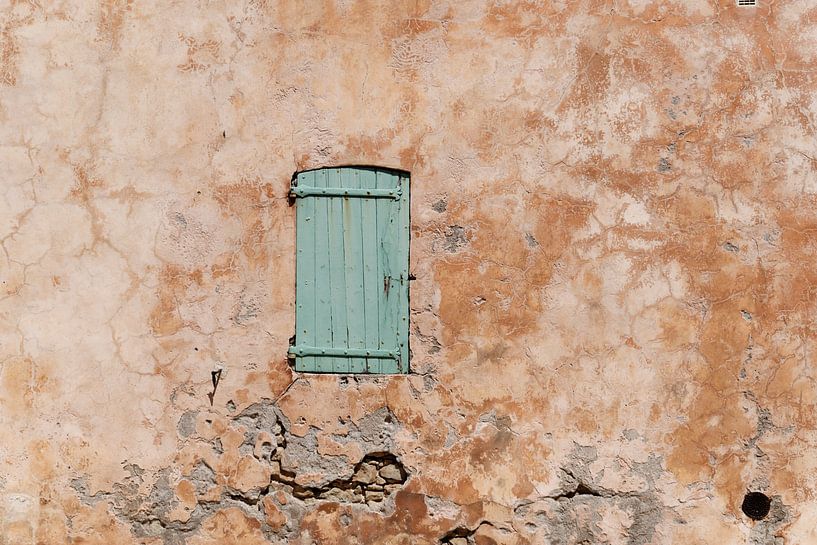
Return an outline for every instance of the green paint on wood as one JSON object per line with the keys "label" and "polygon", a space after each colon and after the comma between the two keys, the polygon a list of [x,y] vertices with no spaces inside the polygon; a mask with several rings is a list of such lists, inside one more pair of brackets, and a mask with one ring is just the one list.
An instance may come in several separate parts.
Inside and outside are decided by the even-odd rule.
{"label": "green paint on wood", "polygon": [[297,236],[296,343],[290,350],[297,371],[347,373],[406,373],[409,369],[408,323],[409,183],[407,175],[398,172],[364,167],[346,167],[299,172],[291,194],[297,198],[296,219]]}

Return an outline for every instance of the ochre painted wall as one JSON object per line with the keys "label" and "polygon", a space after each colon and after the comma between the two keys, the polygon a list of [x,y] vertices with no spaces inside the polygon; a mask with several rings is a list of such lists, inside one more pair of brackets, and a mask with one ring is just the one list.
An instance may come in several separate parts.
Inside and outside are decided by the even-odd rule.
{"label": "ochre painted wall", "polygon": [[[576,544],[805,544],[817,542],[817,370],[817,138],[817,5],[811,0],[760,0],[757,8],[737,8],[734,0],[393,1],[313,0],[62,1],[4,0],[0,10],[0,544],[158,545],[253,544],[503,545]],[[347,164],[379,165],[411,172],[411,319],[412,375],[380,377],[297,376],[285,358],[294,326],[294,209],[286,199],[291,176],[297,170]],[[756,523],[740,512],[746,490],[762,491],[772,499],[770,515]]]}

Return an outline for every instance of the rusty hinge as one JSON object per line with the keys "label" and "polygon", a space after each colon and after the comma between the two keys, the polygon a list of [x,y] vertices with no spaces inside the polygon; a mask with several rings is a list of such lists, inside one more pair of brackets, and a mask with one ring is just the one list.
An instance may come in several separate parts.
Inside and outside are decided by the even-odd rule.
{"label": "rusty hinge", "polygon": [[290,190],[290,197],[297,197],[319,196],[336,197],[357,197],[386,198],[399,199],[403,191],[399,188],[386,189],[346,188],[328,188],[301,186],[293,186]]}
{"label": "rusty hinge", "polygon": [[326,347],[326,348],[307,346],[294,346],[289,349],[288,354],[296,356],[317,356],[340,357],[355,357],[385,359],[397,359],[398,355],[397,351],[393,350],[369,349],[357,348],[338,348]]}

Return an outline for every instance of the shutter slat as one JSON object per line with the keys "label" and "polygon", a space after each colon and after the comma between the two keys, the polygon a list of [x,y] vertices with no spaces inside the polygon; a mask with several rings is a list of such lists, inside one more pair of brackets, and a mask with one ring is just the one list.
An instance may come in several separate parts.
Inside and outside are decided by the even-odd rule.
{"label": "shutter slat", "polygon": [[[395,304],[398,294],[394,292],[394,282],[391,257],[395,249],[392,225],[394,220],[395,204],[400,204],[384,201],[377,201],[377,210],[378,232],[380,244],[379,252],[380,276],[382,285],[379,291],[380,297],[379,346],[381,350],[395,346],[396,335],[393,335],[394,325]],[[388,173],[377,172],[377,189],[388,189],[394,184],[394,176]],[[394,362],[379,360],[377,373],[396,373],[396,365],[389,365]]]}
{"label": "shutter slat", "polygon": [[[307,345],[315,344],[316,340],[315,289],[315,235],[314,224],[315,204],[313,199],[299,206],[296,222],[297,251],[296,260],[296,321],[297,325],[296,336],[301,342]],[[305,356],[302,362],[305,367],[313,369],[315,362],[315,357]],[[314,171],[303,174],[308,178],[314,178]]]}
{"label": "shutter slat", "polygon": [[[333,318],[331,310],[331,288],[328,214],[329,204],[329,199],[313,199],[315,203],[316,214],[315,227],[315,250],[316,272],[315,288],[316,296],[316,345],[324,347],[332,347],[332,336]],[[328,372],[332,371],[333,357],[315,357],[315,372]],[[318,187],[326,187],[326,173],[323,169],[315,172],[314,184]]]}
{"label": "shutter slat", "polygon": [[[346,264],[344,242],[344,230],[345,230],[343,209],[344,203],[349,199],[323,199],[327,201],[329,218],[328,224],[329,234],[330,268],[330,306],[332,318],[332,347],[336,349],[344,349],[349,348],[348,341],[346,282]],[[349,372],[349,358],[343,357],[334,357],[332,361],[332,372]],[[339,169],[329,169],[325,171],[327,175],[327,187],[339,187],[342,183]]]}
{"label": "shutter slat", "polygon": [[[364,294],[362,235],[362,217],[361,208],[363,199],[355,198],[341,199],[343,214],[347,304],[346,308],[348,339],[348,348],[353,349],[364,349],[366,345],[365,336],[365,319],[363,314]],[[343,186],[360,190],[359,170],[344,170],[343,174],[344,180]],[[355,373],[361,373],[365,371],[365,359],[361,357],[349,357],[348,372]]]}
{"label": "shutter slat", "polygon": [[[379,291],[382,287],[382,278],[378,278],[378,254],[377,201],[370,199],[364,199],[361,203],[362,209],[363,271],[364,289],[363,312],[365,324],[365,341],[367,347],[379,347]],[[372,170],[360,170],[361,186],[367,188],[376,188],[376,173]],[[365,363],[365,372],[375,372],[375,362],[368,359]]]}

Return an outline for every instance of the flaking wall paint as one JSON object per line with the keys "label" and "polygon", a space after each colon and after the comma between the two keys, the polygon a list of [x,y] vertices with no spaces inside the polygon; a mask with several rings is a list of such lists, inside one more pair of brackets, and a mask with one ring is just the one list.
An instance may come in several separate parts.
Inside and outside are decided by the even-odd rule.
{"label": "flaking wall paint", "polygon": [[[238,1],[0,2],[0,544],[336,544],[532,544],[809,543],[815,541],[817,467],[815,421],[815,269],[817,7],[809,0],[760,1],[757,8],[737,8],[732,0],[650,1]],[[294,171],[344,164],[370,164],[410,171],[412,182],[411,376],[386,377],[297,376],[285,356],[294,326],[294,211],[286,197]],[[762,490],[775,499],[768,520],[753,524],[740,513],[740,501],[748,488]]]}

